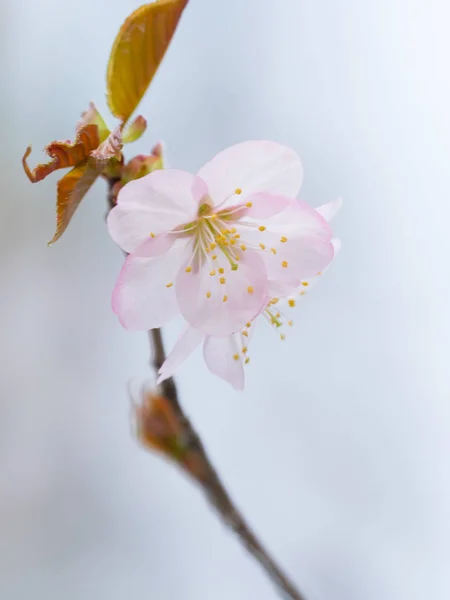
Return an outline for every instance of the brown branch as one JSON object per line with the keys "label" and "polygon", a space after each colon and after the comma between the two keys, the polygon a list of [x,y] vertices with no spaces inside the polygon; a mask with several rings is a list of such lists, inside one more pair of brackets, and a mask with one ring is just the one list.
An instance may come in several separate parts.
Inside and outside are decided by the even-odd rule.
{"label": "brown branch", "polygon": [[[176,445],[177,450],[171,452],[163,449],[167,438],[160,434],[160,438],[154,446],[175,460],[189,472],[200,485],[209,501],[225,524],[234,532],[248,551],[258,562],[282,597],[291,600],[306,600],[305,596],[299,591],[260,542],[233,502],[218,475],[208,456],[201,439],[183,410],[179,401],[177,389],[173,378],[169,378],[160,384],[160,395],[168,401],[171,411],[170,417],[174,420],[177,434]],[[149,339],[152,350],[152,365],[157,373],[167,357],[160,329],[149,330]],[[113,182],[109,181],[108,204],[111,209],[114,205],[114,198],[112,192]],[[157,435],[153,427],[149,437]]]}
{"label": "brown branch", "polygon": [[[178,422],[181,423],[186,446],[193,455],[200,459],[201,468],[196,476],[208,499],[225,523],[239,538],[242,543],[258,562],[284,597],[293,600],[306,600],[305,596],[300,593],[263,546],[249,526],[240,512],[235,506],[212,464],[198,435],[179,403],[176,386],[172,377],[161,383],[162,394],[168,399],[178,418]],[[149,331],[149,337],[153,352],[153,367],[159,370],[166,357],[160,328]]]}

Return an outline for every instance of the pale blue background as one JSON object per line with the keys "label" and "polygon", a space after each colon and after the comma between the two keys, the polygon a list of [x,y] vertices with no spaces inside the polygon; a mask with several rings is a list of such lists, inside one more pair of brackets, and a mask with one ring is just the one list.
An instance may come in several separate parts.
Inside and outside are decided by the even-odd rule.
{"label": "pale blue background", "polygon": [[[295,329],[284,344],[264,326],[253,349],[246,393],[238,394],[206,371],[199,352],[179,373],[182,399],[234,497],[260,535],[312,600],[446,600],[450,597],[449,550],[450,350],[449,287],[450,147],[449,4],[443,0],[271,0],[192,0],[164,63],[141,107],[149,122],[148,134],[128,152],[143,152],[159,139],[165,140],[169,165],[194,170],[222,148],[243,139],[270,138],[295,147],[303,158],[306,175],[302,198],[317,206],[342,194],[346,203],[334,226],[344,245],[335,264],[298,310]],[[162,600],[271,600],[277,597],[259,569],[209,511],[197,490],[172,467],[137,447],[130,435],[126,381],[150,377],[146,335],[125,333],[110,310],[110,294],[123,259],[104,228],[105,188],[100,181],[84,202],[63,239],[50,250],[45,246],[53,233],[56,176],[31,187],[21,170],[20,159],[27,144],[33,142],[32,162],[42,159],[39,150],[52,139],[70,138],[79,114],[92,98],[106,114],[104,71],[111,44],[120,23],[140,2],[128,0],[78,0],[77,5],[55,0],[3,0],[0,6],[1,142],[0,297],[0,597],[6,600],[85,600],[139,598]],[[173,342],[179,323],[167,330],[167,340]]]}

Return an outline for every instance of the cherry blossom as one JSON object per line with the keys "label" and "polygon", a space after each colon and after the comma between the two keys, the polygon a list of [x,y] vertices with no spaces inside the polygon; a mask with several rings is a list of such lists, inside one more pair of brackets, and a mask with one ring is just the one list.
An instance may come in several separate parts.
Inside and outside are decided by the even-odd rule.
{"label": "cherry blossom", "polygon": [[333,258],[332,232],[325,218],[306,203],[296,200],[303,176],[300,159],[294,151],[277,143],[265,141],[252,141],[235,145],[221,152],[194,175],[178,170],[160,170],[127,184],[118,194],[117,204],[108,215],[108,227],[111,237],[129,255],[121,272],[113,294],[113,309],[127,330],[144,330],[161,326],[180,312],[190,326],[206,335],[224,337],[239,331],[262,310],[275,289],[292,290],[304,280],[324,269]]}
{"label": "cherry blossom", "polygon": [[[235,389],[240,390],[244,389],[245,378],[244,367],[250,363],[249,350],[249,345],[252,334],[258,321],[265,320],[278,334],[281,340],[286,339],[286,330],[294,325],[289,311],[296,306],[300,298],[308,292],[320,278],[323,272],[317,272],[314,277],[302,281],[298,289],[282,298],[275,296],[269,300],[256,320],[249,320],[240,331],[225,337],[206,336],[203,332],[188,325],[182,331],[173,349],[159,371],[158,384],[172,376],[190,354],[203,343],[203,354],[206,365],[211,372],[231,384]],[[337,200],[321,207],[316,210],[328,220],[334,216],[341,205],[341,201]],[[340,248],[340,241],[333,237],[332,242],[335,256]],[[269,281],[269,286],[277,289],[278,285],[271,286]]]}

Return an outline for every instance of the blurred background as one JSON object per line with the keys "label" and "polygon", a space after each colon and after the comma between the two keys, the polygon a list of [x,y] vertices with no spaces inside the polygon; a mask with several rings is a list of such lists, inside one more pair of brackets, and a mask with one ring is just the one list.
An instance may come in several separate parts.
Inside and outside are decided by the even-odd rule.
{"label": "blurred background", "polygon": [[[155,141],[164,140],[169,165],[194,171],[223,147],[248,139],[272,139],[294,147],[304,160],[305,182],[301,197],[316,207],[340,195],[346,203],[333,225],[344,247],[325,277],[297,308],[295,329],[283,345],[270,328],[260,327],[244,394],[236,392],[206,371],[200,351],[183,367],[178,378],[183,404],[198,428],[224,480],[252,525],[310,600],[447,600],[450,596],[449,452],[450,448],[450,317],[449,235],[450,151],[449,5],[445,0],[313,1],[191,0],[161,69],[139,109],[150,122],[146,136],[127,150],[128,156],[148,151]],[[210,511],[197,489],[175,469],[137,446],[131,434],[127,382],[151,379],[146,335],[125,333],[110,309],[111,292],[123,260],[105,230],[105,185],[101,181],[89,192],[62,240],[49,249],[46,244],[53,234],[56,175],[32,187],[19,164],[26,145],[34,144],[30,165],[42,160],[41,147],[55,139],[71,138],[80,113],[92,99],[107,116],[104,75],[111,44],[123,19],[142,2],[131,0],[62,1],[3,0],[0,5],[1,131],[0,310],[0,598],[7,600],[79,600],[141,598],[172,600],[272,600],[277,596],[261,571]],[[164,333],[171,346],[181,323],[174,322]]]}

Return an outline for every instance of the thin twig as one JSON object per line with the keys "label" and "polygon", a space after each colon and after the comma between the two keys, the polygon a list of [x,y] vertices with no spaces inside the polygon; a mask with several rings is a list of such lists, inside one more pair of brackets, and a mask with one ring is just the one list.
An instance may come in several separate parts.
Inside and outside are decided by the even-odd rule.
{"label": "thin twig", "polygon": [[[179,400],[176,385],[173,378],[169,378],[160,384],[162,394],[170,403],[182,428],[184,445],[200,459],[202,466],[198,480],[209,501],[225,524],[236,534],[241,542],[248,551],[258,562],[282,597],[291,600],[307,600],[277,564],[270,554],[260,542],[235,505],[223,484],[210,460],[199,436],[189,419],[184,412]],[[162,334],[160,329],[149,330],[149,339],[152,352],[152,365],[156,372],[160,369],[166,358]],[[109,182],[108,203],[110,209],[114,206],[114,199],[112,195],[112,186],[114,182]]]}
{"label": "thin twig", "polygon": [[[301,594],[263,546],[247,523],[242,515],[233,502],[215,470],[197,433],[179,403],[176,386],[173,378],[169,378],[161,384],[162,393],[170,402],[176,412],[183,427],[185,438],[188,442],[190,449],[195,451],[202,458],[204,476],[201,481],[202,487],[208,499],[225,523],[239,538],[243,544],[259,563],[283,597],[293,600],[306,600],[305,596]],[[153,365],[155,369],[159,369],[165,360],[165,350],[160,329],[154,329],[149,332],[149,337],[153,352]]]}

